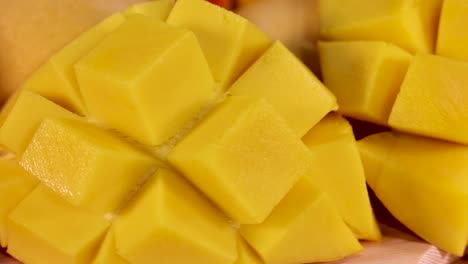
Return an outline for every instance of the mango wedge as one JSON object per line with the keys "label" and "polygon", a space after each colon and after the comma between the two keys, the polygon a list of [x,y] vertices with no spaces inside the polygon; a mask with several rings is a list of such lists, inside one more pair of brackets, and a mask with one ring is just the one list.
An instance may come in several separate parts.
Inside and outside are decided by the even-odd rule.
{"label": "mango wedge", "polygon": [[173,7],[175,0],[156,0],[158,1],[145,2],[136,4],[125,10],[124,14],[128,16],[130,15],[139,14],[145,15],[161,21],[165,21]]}
{"label": "mango wedge", "polygon": [[[328,196],[319,190],[308,177],[302,177],[263,223],[255,225],[242,225],[239,232],[259,254],[265,263],[277,264],[288,263],[307,263],[331,261],[340,259],[345,256],[360,251],[362,247],[351,231],[344,222]],[[341,238],[339,240],[333,239],[337,237]]]}
{"label": "mango wedge", "polygon": [[[467,146],[426,138],[403,134],[387,135],[393,132],[387,132],[383,135],[379,134],[371,136],[360,141],[359,146],[362,151],[370,154],[363,162],[370,162],[375,169],[377,163],[382,170],[368,170],[368,178],[373,179],[371,186],[376,195],[394,216],[419,236],[442,249],[459,256],[463,255],[468,242],[468,188],[468,169],[466,165],[468,161],[468,150]],[[382,146],[390,147],[382,152]],[[372,171],[381,175],[373,175]]]}
{"label": "mango wedge", "polygon": [[364,171],[356,143],[351,126],[344,118],[334,113],[327,116],[303,137],[303,141],[308,147],[313,155],[313,162],[308,175],[317,186],[321,190],[330,196],[333,202],[337,207],[341,215],[346,223],[359,239],[374,240],[379,240],[381,236],[369,199]]}
{"label": "mango wedge", "polygon": [[457,59],[468,60],[468,52],[466,48],[468,44],[468,34],[466,28],[468,22],[468,18],[466,14],[468,14],[468,6],[465,0],[444,0],[441,13],[437,41],[437,48],[436,53],[439,55]]}

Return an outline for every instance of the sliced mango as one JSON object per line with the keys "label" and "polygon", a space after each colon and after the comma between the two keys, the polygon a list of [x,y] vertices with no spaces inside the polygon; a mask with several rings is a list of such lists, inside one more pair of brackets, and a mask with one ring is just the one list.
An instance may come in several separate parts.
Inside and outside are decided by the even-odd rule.
{"label": "sliced mango", "polygon": [[351,125],[340,115],[334,113],[329,115],[322,120],[303,137],[303,141],[309,148],[313,155],[313,162],[309,173],[308,174],[318,188],[330,196],[331,199],[338,209],[345,222],[351,229],[359,239],[374,240],[379,240],[381,236],[376,220],[373,213],[368,194],[364,172]]}
{"label": "sliced mango", "polygon": [[301,137],[325,116],[329,112],[338,108],[335,97],[313,74],[310,70],[285,47],[279,42],[275,42],[230,88],[229,93],[233,95],[251,96],[264,98],[272,104],[277,112],[281,114],[298,137]]}
{"label": "sliced mango", "polygon": [[3,156],[0,160],[0,235],[0,247],[4,248],[7,246],[8,236],[7,218],[10,213],[38,184],[38,180],[27,172],[21,167],[19,166],[17,158],[4,158]]}
{"label": "sliced mango", "polygon": [[[459,256],[463,255],[468,242],[468,187],[468,166],[468,147],[449,142],[403,134],[393,134],[393,136],[384,136],[377,134],[361,140],[359,147],[366,153],[370,153],[379,159],[371,159],[376,163],[380,161],[381,171],[373,170],[368,172],[380,173],[380,175],[368,175],[375,181],[371,186],[377,196],[391,213],[401,222],[418,235],[424,239],[442,249]],[[390,146],[386,153],[381,151],[383,146]],[[385,157],[378,157],[382,152]],[[393,132],[385,132],[389,134]]]}
{"label": "sliced mango", "polygon": [[442,5],[442,0],[409,1],[405,0],[382,0],[378,1],[370,0],[349,0],[345,1],[337,0],[327,0],[325,1],[320,1],[320,24],[322,37],[329,40],[377,40],[389,42],[397,45],[413,53],[420,52],[433,52],[435,47],[439,13]]}
{"label": "sliced mango", "polygon": [[84,105],[81,93],[77,84],[73,68],[74,63],[98,44],[106,36],[117,28],[125,19],[122,14],[116,13],[101,22],[97,25],[78,37],[53,56],[27,79],[21,89],[27,89],[36,92],[49,99],[70,110],[83,115],[87,113],[86,106]]}
{"label": "sliced mango", "polygon": [[92,262],[92,264],[129,264],[129,262],[127,261],[117,253],[115,237],[115,231],[113,227],[111,227],[108,232],[103,241],[96,255],[96,256]]}
{"label": "sliced mango", "polygon": [[235,263],[233,264],[263,264],[263,262],[259,257],[243,238],[239,238],[238,241],[238,245],[237,249],[238,251],[238,257]]}
{"label": "sliced mango", "polygon": [[156,259],[158,263],[167,264],[189,263],[198,264],[214,264],[233,263],[237,257],[237,250],[236,246],[237,236],[235,231],[227,219],[200,193],[196,190],[185,180],[174,172],[167,169],[159,169],[148,181],[121,214],[115,222],[116,244],[119,254],[132,263],[153,263]]}
{"label": "sliced mango", "polygon": [[18,92],[14,99],[9,104],[9,106],[2,110],[0,121],[0,145],[9,151],[18,155],[20,155],[24,152],[42,121],[47,118],[59,118],[80,119],[80,116],[73,113],[37,94],[26,90],[23,90]]}
{"label": "sliced mango", "polygon": [[[78,81],[86,103],[92,117],[130,136],[137,141],[150,145],[157,145],[164,142],[174,135],[189,121],[194,118],[204,105],[213,97],[214,91],[213,80],[207,63],[194,35],[188,30],[172,27],[143,15],[135,15],[130,17],[112,34],[102,41],[100,45],[79,61],[75,66]],[[181,63],[182,60],[188,63]]]}
{"label": "sliced mango", "polygon": [[263,223],[254,225],[242,225],[239,232],[259,254],[265,263],[277,264],[288,263],[307,263],[331,261],[340,259],[363,249],[349,228],[345,224],[331,200],[313,184],[309,177],[302,177]]}
{"label": "sliced mango", "polygon": [[161,21],[165,21],[173,7],[175,0],[155,0],[153,1],[140,3],[136,4],[125,10],[124,14],[128,16],[130,15],[139,14],[145,15],[156,19]]}
{"label": "sliced mango", "polygon": [[412,133],[462,143],[468,144],[468,89],[466,89],[468,82],[468,62],[464,62],[450,59],[439,56],[426,54],[420,54],[415,57],[410,66],[394,105],[389,118],[389,123],[393,128]]}
{"label": "sliced mango", "polygon": [[73,205],[80,206],[101,212],[110,212],[116,209],[139,181],[156,167],[158,162],[147,154],[132,146],[112,132],[104,130],[95,126],[81,121],[61,119],[48,119],[43,122],[34,136],[31,143],[22,156],[19,164],[47,186],[63,197]]}
{"label": "sliced mango", "polygon": [[268,36],[259,30],[246,19],[227,10],[209,3],[208,1],[202,0],[178,0],[175,5],[167,20],[169,24],[189,29],[193,31],[199,41],[213,73],[214,79],[223,87],[227,87],[267,49],[271,42]]}
{"label": "sliced mango", "polygon": [[468,3],[464,0],[444,0],[442,10],[440,17],[439,29],[437,39],[437,47],[436,54],[458,59],[468,60],[468,51],[466,47],[468,46],[468,32],[465,27],[468,23]]}
{"label": "sliced mango", "polygon": [[309,151],[296,135],[292,132],[282,117],[277,114],[271,105],[263,99],[238,96],[231,96],[216,108],[175,147],[168,157],[169,162],[178,169],[232,218],[241,223],[259,223],[264,220],[299,178],[307,172],[311,161],[311,155]]}
{"label": "sliced mango", "polygon": [[90,263],[96,248],[104,236],[109,225],[109,221],[105,219],[103,215],[92,213],[86,210],[76,208],[72,206],[44,185],[40,185],[18,205],[10,215],[8,223],[9,232],[8,243],[8,253],[24,263],[39,264],[59,264],[68,263],[85,264]]}
{"label": "sliced mango", "polygon": [[340,112],[348,116],[361,120],[386,125],[392,107],[412,58],[411,54],[394,45],[388,43],[376,41],[337,41],[335,42],[319,42],[319,52],[323,78],[325,85],[336,95],[340,108]]}

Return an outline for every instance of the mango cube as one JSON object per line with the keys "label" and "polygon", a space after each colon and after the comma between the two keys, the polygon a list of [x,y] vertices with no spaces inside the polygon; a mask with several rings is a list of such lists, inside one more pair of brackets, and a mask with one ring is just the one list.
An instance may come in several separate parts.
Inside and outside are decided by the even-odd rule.
{"label": "mango cube", "polygon": [[132,263],[153,263],[155,259],[162,264],[180,264],[184,263],[203,264],[214,264],[233,263],[237,257],[237,235],[227,218],[220,213],[207,199],[180,176],[167,169],[159,169],[148,181],[116,220],[115,225],[116,246],[119,254]]}
{"label": "mango cube", "polygon": [[[468,147],[449,142],[403,134],[396,134],[384,137],[378,134],[361,140],[360,148],[369,153],[384,146],[389,146],[388,153],[383,152],[386,158],[374,159],[373,162],[381,162],[380,175],[369,176],[376,179],[372,187],[377,196],[387,208],[397,219],[422,238],[442,249],[459,256],[463,255],[468,242],[468,187],[468,165]],[[376,149],[375,145],[382,145]],[[378,151],[373,155],[378,156]]]}
{"label": "mango cube", "polygon": [[436,53],[440,55],[463,60],[468,60],[468,51],[466,48],[468,44],[468,32],[465,27],[468,23],[468,3],[464,0],[444,0],[440,17],[439,29],[437,39],[437,48]]}
{"label": "mango cube", "polygon": [[21,88],[36,92],[62,106],[70,110],[83,115],[87,113],[86,107],[83,101],[81,93],[78,86],[73,68],[74,63],[93,48],[107,35],[116,29],[125,19],[122,14],[116,13],[81,35],[66,46],[51,58],[28,78]]}
{"label": "mango cube", "polygon": [[468,84],[468,62],[457,61],[435,55],[421,54],[415,57],[409,68],[398,95],[389,118],[389,123],[393,128],[412,133],[456,142],[468,144],[468,89],[466,88]]}
{"label": "mango cube", "polygon": [[247,243],[243,238],[239,238],[238,241],[238,257],[235,263],[233,264],[262,264],[263,262],[250,246]]}
{"label": "mango cube", "polygon": [[260,31],[246,19],[227,10],[209,3],[208,1],[202,0],[178,0],[175,5],[167,20],[169,24],[189,29],[194,32],[202,48],[210,66],[215,80],[223,87],[227,87],[263,53],[267,49],[271,42],[267,35]]}
{"label": "mango cube", "polygon": [[8,234],[8,229],[7,224],[8,216],[13,209],[36,187],[38,183],[37,179],[24,170],[23,168],[19,166],[17,158],[12,159],[2,158],[0,160],[0,235],[0,247],[4,248],[7,246]]}
{"label": "mango cube", "polygon": [[94,49],[76,64],[75,68],[79,84],[91,116],[109,126],[116,129],[142,143],[149,145],[158,145],[175,135],[186,123],[196,116],[203,106],[212,99],[214,92],[213,80],[207,63],[195,37],[190,31],[169,26],[159,21],[143,15],[132,15],[117,30],[102,41],[99,46]]}
{"label": "mango cube", "polygon": [[275,42],[230,88],[229,93],[233,95],[251,96],[264,98],[272,104],[277,112],[281,114],[298,137],[301,137],[325,116],[329,112],[338,108],[335,97],[313,74],[310,70],[285,47],[279,42]]}
{"label": "mango cube", "polygon": [[24,263],[39,264],[59,264],[68,263],[85,264],[90,263],[96,248],[104,236],[109,225],[109,221],[105,219],[103,215],[95,214],[83,209],[79,209],[70,205],[58,195],[54,193],[44,185],[39,185],[34,191],[23,200],[9,216],[9,226],[8,253]]}
{"label": "mango cube", "polygon": [[132,146],[112,132],[81,121],[61,119],[48,119],[43,122],[34,136],[31,143],[22,156],[20,162],[21,166],[35,176],[47,186],[66,199],[71,204],[101,212],[110,212],[116,209],[139,181],[148,173],[155,169],[158,162],[147,154]]}
{"label": "mango cube", "polygon": [[374,240],[379,240],[381,236],[369,199],[364,172],[351,125],[344,118],[334,113],[327,116],[303,137],[303,141],[309,148],[313,155],[313,161],[310,172],[308,174],[313,181],[324,193],[328,194],[340,213],[346,223],[359,239]]}
{"label": "mango cube", "polygon": [[173,7],[175,0],[153,0],[155,1],[139,3],[134,5],[129,8],[124,12],[126,16],[137,14],[145,15],[161,21],[165,21]]}
{"label": "mango cube", "polygon": [[102,242],[100,247],[96,256],[92,262],[92,264],[130,264],[124,258],[119,255],[118,256],[116,245],[115,235],[115,231],[113,227],[111,227],[108,232],[104,239],[104,241]]}
{"label": "mango cube", "polygon": [[314,185],[309,177],[302,177],[263,223],[254,225],[242,225],[239,232],[259,254],[265,263],[273,264],[292,263],[308,263],[338,260],[346,256],[360,251],[362,247],[349,228],[345,224],[331,200]]}
{"label": "mango cube", "polygon": [[434,51],[438,25],[438,20],[442,3],[442,0],[409,1],[405,0],[382,0],[378,1],[370,0],[328,0],[324,1],[320,1],[320,33],[325,39],[332,40],[377,40],[389,42],[399,46],[413,53],[420,52],[425,52],[429,53]]}
{"label": "mango cube", "polygon": [[241,223],[249,224],[262,222],[292,187],[296,181],[308,171],[311,160],[311,155],[306,147],[290,129],[285,121],[275,111],[271,105],[263,99],[238,96],[231,96],[216,108],[175,147],[168,157],[169,162],[178,169],[232,218]]}
{"label": "mango cube", "polygon": [[80,119],[80,116],[73,113],[37,94],[26,90],[19,91],[3,110],[0,116],[0,145],[9,151],[18,155],[22,154],[30,142],[37,129],[43,120],[47,118],[59,118]]}
{"label": "mango cube", "polygon": [[323,78],[325,85],[336,95],[340,108],[340,112],[348,116],[361,120],[386,125],[394,102],[412,58],[411,54],[394,45],[388,43],[375,41],[338,41],[336,42],[319,42],[319,52]]}

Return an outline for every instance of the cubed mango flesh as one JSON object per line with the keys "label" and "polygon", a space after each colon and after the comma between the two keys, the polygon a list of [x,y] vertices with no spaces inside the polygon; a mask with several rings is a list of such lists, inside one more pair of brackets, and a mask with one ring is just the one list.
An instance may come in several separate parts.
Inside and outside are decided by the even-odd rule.
{"label": "cubed mango flesh", "polygon": [[91,117],[126,134],[139,142],[149,145],[159,145],[173,136],[189,121],[196,116],[203,106],[212,99],[214,92],[213,80],[209,68],[194,34],[187,30],[173,27],[144,15],[133,15],[126,20],[115,32],[107,37],[94,49],[78,62],[75,66],[78,81]]}
{"label": "cubed mango flesh", "polygon": [[59,196],[47,187],[43,185],[40,185],[20,203],[9,216],[8,225],[9,232],[8,243],[8,253],[24,263],[39,264],[61,264],[68,263],[85,264],[90,263],[97,247],[103,238],[110,223],[104,217],[104,215],[92,213],[84,209],[73,207]]}
{"label": "cubed mango flesh", "polygon": [[233,95],[248,96],[265,98],[268,102],[272,104],[277,112],[281,114],[298,137],[302,137],[305,133],[323,118],[326,114],[332,110],[337,110],[336,98],[315,76],[309,69],[284,46],[279,42],[275,42],[232,86],[228,92]]}
{"label": "cubed mango flesh", "polygon": [[92,264],[128,264],[130,263],[118,254],[116,246],[115,233],[114,227],[112,226],[105,237],[98,250],[96,256],[92,262]]}
{"label": "cubed mango flesh", "polygon": [[[381,170],[372,170],[368,172],[380,173],[380,175],[368,175],[375,180],[371,186],[374,192],[386,207],[397,219],[422,238],[442,249],[456,255],[463,255],[468,242],[468,187],[468,165],[468,146],[427,138],[403,134],[393,134],[393,136],[384,136],[377,134],[361,140],[359,144],[360,149],[366,153],[372,153],[373,149],[378,151],[372,154],[377,157],[383,152],[384,157],[370,159],[375,163],[380,163]],[[382,151],[382,146],[390,147],[386,152]],[[394,132],[385,132],[386,135]]]}
{"label": "cubed mango flesh", "polygon": [[161,21],[165,21],[173,7],[175,0],[155,0],[155,1],[139,3],[132,6],[126,10],[125,10],[124,14],[128,16],[130,15],[139,14],[145,15]]}
{"label": "cubed mango flesh", "polygon": [[107,131],[96,126],[82,121],[63,119],[47,119],[41,125],[34,136],[30,144],[22,156],[19,164],[47,186],[63,197],[72,204],[100,212],[111,212],[119,206],[137,183],[147,174],[154,170],[158,163],[157,161],[144,152],[134,147],[111,131]]}
{"label": "cubed mango flesh", "polygon": [[22,90],[17,93],[13,99],[9,102],[7,107],[3,109],[0,115],[0,145],[7,150],[20,156],[25,150],[32,139],[36,131],[44,119],[49,118],[59,118],[80,119],[80,116],[75,114],[39,95],[33,92],[25,90]]}
{"label": "cubed mango flesh", "polygon": [[233,263],[237,257],[237,234],[228,219],[184,179],[173,171],[166,169],[159,169],[148,181],[116,220],[115,225],[115,236],[118,253],[131,263],[140,264],[157,262],[163,264],[182,264],[186,263],[201,264],[224,264]]}
{"label": "cubed mango flesh", "polygon": [[240,233],[262,258],[265,263],[273,264],[294,263],[306,263],[321,262],[337,260],[361,250],[363,248],[342,219],[333,203],[328,196],[317,188],[309,177],[302,177],[262,224],[248,225],[241,225]]}
{"label": "cubed mango flesh", "polygon": [[468,3],[464,0],[444,0],[440,17],[439,29],[437,39],[437,48],[436,53],[439,55],[457,59],[468,60],[468,49],[466,48],[468,45],[468,32],[466,29],[466,25],[468,25]]}
{"label": "cubed mango flesh", "polygon": [[6,248],[8,239],[8,229],[7,224],[8,216],[13,209],[37,186],[38,180],[27,172],[21,167],[19,166],[17,158],[6,158],[2,157],[0,160],[0,229],[0,247]]}
{"label": "cubed mango flesh", "polygon": [[67,45],[52,57],[29,77],[22,86],[22,89],[31,90],[68,109],[82,115],[88,113],[78,86],[73,68],[74,63],[96,46],[102,39],[117,28],[120,24],[124,22],[125,18],[122,14],[116,13],[101,22],[78,37]]}
{"label": "cubed mango flesh", "polygon": [[340,112],[346,115],[361,120],[386,125],[394,102],[409,65],[412,58],[411,54],[392,44],[376,41],[333,41],[331,42],[319,42],[318,46],[323,79],[325,85],[334,93],[337,98]]}
{"label": "cubed mango flesh", "polygon": [[388,123],[394,128],[407,132],[461,143],[468,144],[468,62],[454,60],[435,55],[425,54],[418,54],[414,59],[409,68],[391,112]]}
{"label": "cubed mango flesh", "polygon": [[320,2],[320,33],[325,39],[332,40],[375,40],[384,41],[395,44],[413,53],[420,52],[433,52],[435,47],[436,37],[438,25],[438,21],[442,0],[409,1],[405,0],[348,0],[344,1],[338,0],[325,0]]}
{"label": "cubed mango flesh", "polygon": [[223,87],[227,87],[270,46],[271,41],[267,35],[259,30],[246,19],[225,9],[214,5],[204,0],[179,0],[176,3],[167,20],[168,24],[186,28],[194,32],[204,52],[212,71],[215,81]]}
{"label": "cubed mango flesh", "polygon": [[311,151],[313,155],[313,161],[310,171],[308,175],[321,191],[328,194],[340,213],[346,223],[359,239],[374,240],[379,240],[381,236],[370,202],[367,190],[366,181],[362,164],[351,125],[343,117],[333,112],[322,120],[303,137],[303,141]]}
{"label": "cubed mango flesh", "polygon": [[217,107],[179,143],[175,147],[168,157],[169,162],[179,170],[231,217],[238,222],[248,224],[259,223],[263,221],[286,194],[296,181],[308,171],[311,160],[310,152],[284,120],[266,100],[240,96],[231,96]]}
{"label": "cubed mango flesh", "polygon": [[237,249],[238,253],[238,257],[235,263],[233,264],[263,264],[263,262],[253,249],[248,244],[243,238],[239,238],[238,240]]}

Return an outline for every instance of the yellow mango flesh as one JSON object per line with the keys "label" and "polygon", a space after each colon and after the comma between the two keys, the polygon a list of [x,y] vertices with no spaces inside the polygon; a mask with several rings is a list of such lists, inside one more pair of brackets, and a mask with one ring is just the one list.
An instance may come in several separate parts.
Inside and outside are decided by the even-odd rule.
{"label": "yellow mango flesh", "polygon": [[[369,176],[376,179],[372,187],[376,195],[388,209],[397,219],[422,238],[442,249],[456,255],[463,255],[468,242],[468,190],[467,186],[468,182],[468,169],[466,165],[468,161],[468,147],[463,145],[403,134],[396,134],[392,137],[388,136],[384,137],[378,134],[363,139],[359,147],[369,152],[373,149],[379,149],[383,146],[391,146],[384,160],[380,158],[381,166],[380,175]],[[375,148],[374,144],[381,144],[379,148]],[[378,152],[373,154],[379,156]]]}
{"label": "yellow mango flesh", "polygon": [[233,263],[237,257],[237,235],[227,218],[220,213],[203,195],[196,190],[185,180],[174,172],[167,169],[160,169],[153,175],[134,198],[132,202],[125,208],[115,222],[115,232],[116,244],[119,254],[132,263],[152,263],[156,260],[162,264],[181,264],[185,263],[202,264],[214,264]]}
{"label": "yellow mango flesh", "polygon": [[8,253],[22,262],[26,263],[37,264],[90,263],[96,248],[99,244],[109,226],[109,222],[101,215],[92,213],[86,210],[80,209],[72,206],[44,185],[40,185],[18,205],[10,215],[8,225],[9,230],[8,245]]}
{"label": "yellow mango flesh", "polygon": [[[69,111],[39,95],[29,91],[24,90],[18,92],[12,102],[8,102],[12,105],[2,110],[3,111],[0,118],[0,145],[9,151],[18,155],[20,155],[24,152],[42,121],[47,118],[60,118],[79,119],[81,117]],[[30,110],[34,108],[34,112]]]}
{"label": "yellow mango flesh", "polygon": [[457,59],[468,60],[468,51],[466,48],[468,44],[468,33],[465,26],[468,24],[468,3],[463,0],[444,0],[440,17],[439,29],[437,39],[437,48],[436,53],[439,55],[445,56]]}
{"label": "yellow mango flesh", "polygon": [[117,253],[115,237],[115,231],[113,227],[111,227],[108,232],[97,253],[96,256],[92,262],[92,264],[130,264],[126,260]]}
{"label": "yellow mango flesh", "polygon": [[311,179],[307,177],[302,177],[263,223],[254,225],[241,225],[240,233],[259,254],[265,263],[273,264],[292,263],[307,263],[331,261],[340,259],[346,256],[360,251],[362,247],[349,228],[345,224],[331,200],[313,184]]}
{"label": "yellow mango flesh", "polygon": [[136,4],[125,10],[124,14],[128,16],[129,15],[140,14],[148,16],[161,21],[165,21],[167,18],[174,5],[175,0],[154,0],[156,1],[146,2]]}
{"label": "yellow mango flesh", "polygon": [[376,41],[334,41],[330,42],[319,42],[319,49],[320,61],[324,83],[336,96],[340,107],[339,111],[348,116],[361,120],[386,125],[394,102],[409,65],[412,58],[411,54],[394,45],[388,43]]}
{"label": "yellow mango flesh", "polygon": [[[132,15],[116,31],[101,42],[99,46],[94,49],[77,63],[75,67],[77,78],[91,117],[96,119],[144,144],[151,145],[161,144],[173,136],[189,121],[194,118],[204,105],[212,99],[214,92],[213,80],[209,68],[194,34],[187,30],[173,27],[151,18],[143,15]],[[180,63],[184,61],[189,63]]]}
{"label": "yellow mango flesh", "polygon": [[383,0],[379,1],[369,0],[349,0],[345,1],[337,0],[327,0],[325,1],[320,1],[320,23],[321,29],[320,33],[323,38],[330,40],[377,40],[392,43],[414,53],[419,52],[434,52],[438,23],[438,19],[442,2],[442,0],[412,1],[400,0]]}
{"label": "yellow mango flesh", "polygon": [[308,171],[311,155],[305,146],[290,129],[287,124],[264,99],[238,96],[232,96],[227,99],[216,108],[175,147],[168,157],[169,162],[181,172],[231,217],[238,222],[248,224],[262,222],[298,179]]}
{"label": "yellow mango flesh", "polygon": [[468,62],[464,62],[427,54],[420,54],[415,57],[409,68],[391,112],[389,120],[389,124],[396,129],[416,134],[462,143],[468,144],[468,89],[466,89],[468,82]]}
{"label": "yellow mango flesh", "polygon": [[18,165],[18,158],[10,159],[1,157],[0,160],[0,233],[0,247],[6,247],[8,239],[8,229],[7,224],[8,216],[10,213],[36,186],[38,183],[37,179],[35,178]]}
{"label": "yellow mango flesh", "polygon": [[229,11],[203,0],[181,0],[176,3],[167,20],[168,24],[186,28],[194,32],[203,50],[212,71],[215,81],[219,83],[223,88],[228,86],[251,64],[267,49],[271,42],[267,35],[260,31],[246,19]]}
{"label": "yellow mango flesh", "polygon": [[321,191],[329,195],[331,199],[336,206],[344,220],[359,239],[374,240],[379,240],[381,236],[369,199],[364,172],[356,143],[351,126],[344,118],[334,113],[327,116],[303,137],[303,141],[309,148],[313,155],[313,162],[308,175]]}
{"label": "yellow mango flesh", "polygon": [[104,130],[93,125],[80,121],[60,119],[47,119],[41,125],[21,158],[20,164],[47,186],[59,194],[72,204],[101,212],[111,212],[117,208],[132,189],[147,173],[152,171],[157,165],[157,161],[142,151],[132,146],[112,132]]}
{"label": "yellow mango flesh", "polygon": [[75,76],[73,68],[74,63],[93,48],[107,35],[116,29],[126,19],[120,13],[116,13],[81,35],[66,46],[53,56],[43,65],[28,78],[21,88],[33,91],[66,108],[79,114],[86,114],[87,111],[82,98]]}
{"label": "yellow mango flesh", "polygon": [[229,93],[234,95],[260,97],[265,98],[286,121],[299,138],[301,137],[325,116],[329,112],[338,108],[335,97],[330,92],[306,67],[303,63],[298,60],[290,51],[279,42],[275,42],[230,88]]}
{"label": "yellow mango flesh", "polygon": [[237,247],[238,253],[238,257],[235,263],[233,264],[261,264],[263,263],[261,259],[259,257],[243,238],[239,238],[238,241]]}

